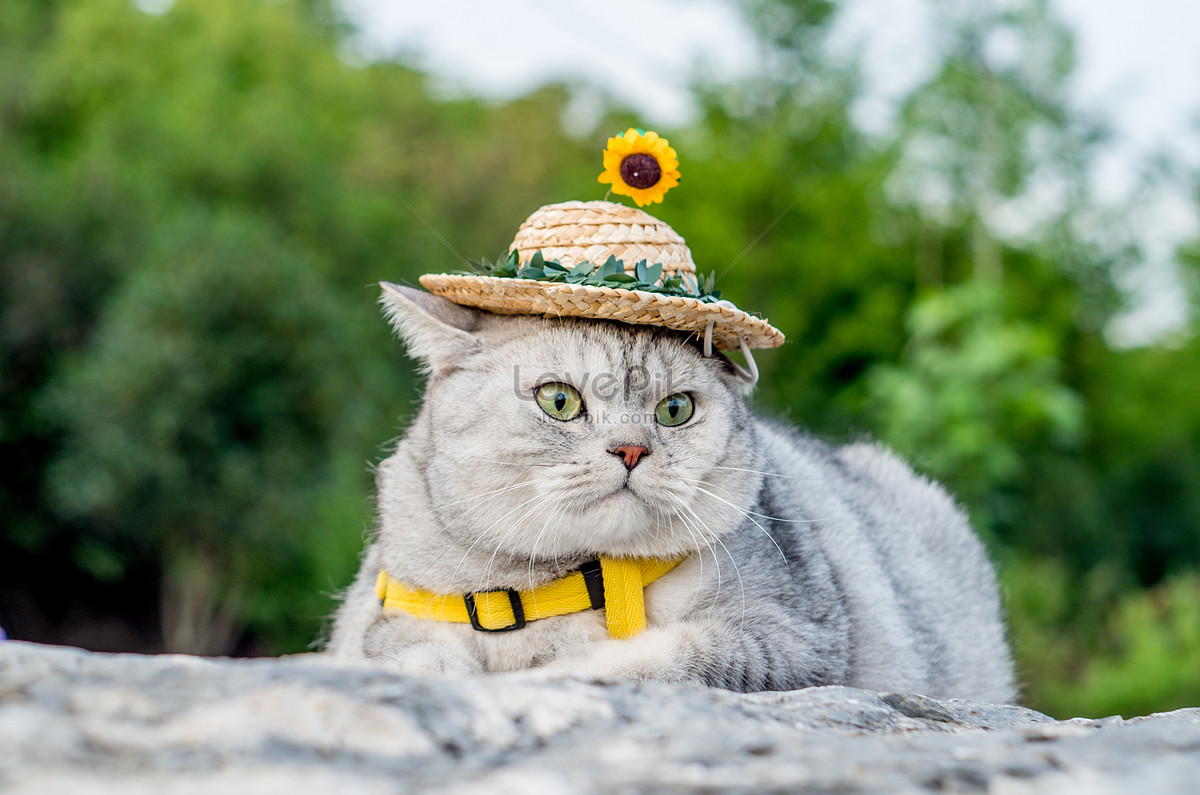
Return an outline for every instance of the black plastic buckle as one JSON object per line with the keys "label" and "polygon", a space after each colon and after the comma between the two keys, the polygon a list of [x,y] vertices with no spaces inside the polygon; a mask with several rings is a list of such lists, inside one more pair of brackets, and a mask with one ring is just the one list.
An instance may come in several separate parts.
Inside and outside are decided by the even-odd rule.
{"label": "black plastic buckle", "polygon": [[487,632],[504,632],[522,629],[526,624],[523,608],[518,592],[512,589],[497,589],[492,591],[484,591],[476,593],[496,593],[505,592],[508,596],[514,617],[514,623],[506,626],[495,628],[486,628],[480,624],[475,600],[474,593],[468,593],[463,596],[471,625],[476,631]]}
{"label": "black plastic buckle", "polygon": [[601,565],[597,559],[582,564],[579,569],[584,579],[590,601],[591,609],[595,610],[604,609],[605,603],[603,577]]}

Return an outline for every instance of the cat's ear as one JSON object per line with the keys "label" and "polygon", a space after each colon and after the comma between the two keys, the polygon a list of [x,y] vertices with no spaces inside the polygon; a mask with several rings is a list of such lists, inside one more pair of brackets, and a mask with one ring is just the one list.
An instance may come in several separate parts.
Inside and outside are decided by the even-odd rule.
{"label": "cat's ear", "polygon": [[455,368],[465,359],[482,350],[482,344],[472,333],[480,324],[481,312],[454,303],[445,298],[425,291],[381,281],[382,294],[381,299],[385,316],[398,335],[404,342],[410,355],[423,361],[429,372],[436,374]]}

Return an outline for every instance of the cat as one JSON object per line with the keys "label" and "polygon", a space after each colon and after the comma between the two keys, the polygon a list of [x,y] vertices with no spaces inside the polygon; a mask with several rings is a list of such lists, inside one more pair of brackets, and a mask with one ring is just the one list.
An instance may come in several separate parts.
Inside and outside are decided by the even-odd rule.
{"label": "cat", "polygon": [[[602,678],[695,682],[742,692],[834,685],[1008,703],[1016,694],[993,570],[980,543],[949,496],[876,444],[836,447],[752,414],[744,403],[745,383],[724,356],[705,357],[698,341],[676,331],[607,321],[498,315],[471,309],[423,291],[384,283],[383,304],[390,322],[428,374],[422,406],[393,453],[377,467],[377,526],[358,575],[337,611],[327,651],[338,656],[375,659],[408,673],[475,673],[536,669]],[[644,589],[647,629],[623,640],[608,636],[604,610],[588,610],[529,622],[513,632],[488,632],[383,608],[375,586],[379,572],[435,594],[530,589],[565,576],[599,555],[683,561]],[[544,407],[537,397],[547,383],[554,402]]]}

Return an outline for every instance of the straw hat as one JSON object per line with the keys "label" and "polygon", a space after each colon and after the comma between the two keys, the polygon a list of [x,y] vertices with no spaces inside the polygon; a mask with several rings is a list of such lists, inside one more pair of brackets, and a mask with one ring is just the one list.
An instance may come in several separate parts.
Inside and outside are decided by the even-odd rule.
{"label": "straw hat", "polygon": [[[701,290],[692,256],[683,238],[665,223],[639,209],[606,201],[571,201],[540,207],[521,225],[509,249],[508,267],[488,265],[494,274],[425,274],[419,280],[426,289],[460,304],[508,315],[533,315],[613,320],[631,324],[660,326],[697,335],[710,347],[725,350],[777,347],[784,342],[784,335],[764,320]],[[666,141],[648,132],[658,150],[664,149]],[[605,178],[615,172],[610,169],[600,181],[620,183],[620,176]],[[662,164],[675,168],[674,150],[667,149],[672,159]],[[678,172],[664,168],[662,174],[678,179]],[[610,139],[610,152],[615,140],[626,147],[624,138]],[[615,193],[626,186],[614,184]],[[624,195],[634,195],[628,187]]]}

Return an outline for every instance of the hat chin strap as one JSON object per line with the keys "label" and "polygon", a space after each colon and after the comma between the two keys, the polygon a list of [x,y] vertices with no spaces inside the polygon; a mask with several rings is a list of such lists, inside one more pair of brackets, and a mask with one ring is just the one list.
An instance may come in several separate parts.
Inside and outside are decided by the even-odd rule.
{"label": "hat chin strap", "polygon": [[[748,368],[744,368],[732,360],[727,359],[737,376],[751,386],[756,385],[759,379],[759,371],[750,349],[744,338],[740,337],[738,339],[741,352],[745,358]],[[705,326],[704,339],[704,357],[709,358],[713,357],[712,336],[715,323],[711,321]]]}

